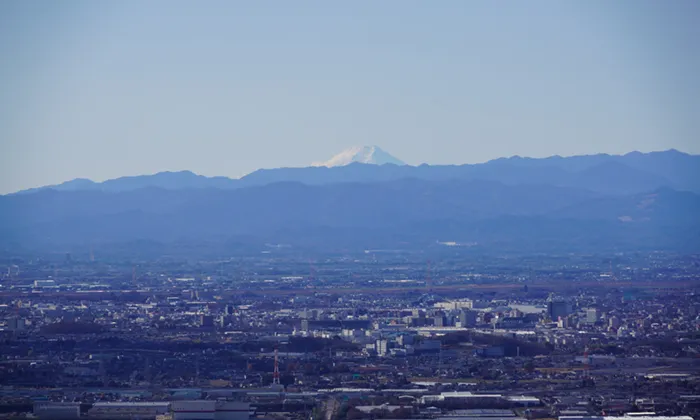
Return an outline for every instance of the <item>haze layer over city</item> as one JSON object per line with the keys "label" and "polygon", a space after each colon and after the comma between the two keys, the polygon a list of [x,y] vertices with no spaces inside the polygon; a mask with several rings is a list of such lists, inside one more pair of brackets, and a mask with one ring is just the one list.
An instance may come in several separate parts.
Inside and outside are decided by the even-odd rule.
{"label": "haze layer over city", "polygon": [[617,1],[500,3],[447,1],[425,2],[92,2],[76,1],[52,4],[12,1],[0,3],[0,253],[0,419],[209,419],[700,420],[700,78],[700,8],[696,2]]}

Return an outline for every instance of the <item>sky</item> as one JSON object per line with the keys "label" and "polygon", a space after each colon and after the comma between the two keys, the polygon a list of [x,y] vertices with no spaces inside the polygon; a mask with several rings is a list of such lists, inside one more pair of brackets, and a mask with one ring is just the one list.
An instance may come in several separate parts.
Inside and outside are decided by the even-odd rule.
{"label": "sky", "polygon": [[505,156],[548,156],[675,149],[700,154],[700,2],[689,0],[554,1],[414,1],[410,0],[198,2],[171,0],[97,2],[75,0],[60,2],[8,0],[0,3],[0,194],[82,177],[100,181],[121,176],[187,169],[205,175],[241,176],[259,168],[306,166],[355,145],[377,145],[409,164],[451,164],[474,163]]}

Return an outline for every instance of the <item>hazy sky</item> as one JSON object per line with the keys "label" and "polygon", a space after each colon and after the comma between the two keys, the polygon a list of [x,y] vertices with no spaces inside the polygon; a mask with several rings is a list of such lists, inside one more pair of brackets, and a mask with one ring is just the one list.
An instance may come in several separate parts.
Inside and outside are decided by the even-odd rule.
{"label": "hazy sky", "polygon": [[539,156],[677,149],[700,154],[700,1],[689,0],[552,1],[329,1],[10,1],[0,1],[0,193],[82,177],[101,180],[120,176],[186,169],[207,175],[239,176],[261,167],[302,166],[325,159],[351,145],[377,145],[408,163],[470,163],[511,155]]}

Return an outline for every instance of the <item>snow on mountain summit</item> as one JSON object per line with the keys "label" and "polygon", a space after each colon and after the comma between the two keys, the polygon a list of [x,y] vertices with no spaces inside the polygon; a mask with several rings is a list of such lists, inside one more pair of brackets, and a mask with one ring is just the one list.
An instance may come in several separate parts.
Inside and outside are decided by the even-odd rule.
{"label": "snow on mountain summit", "polygon": [[374,164],[379,165],[386,164],[405,165],[405,163],[387,153],[377,146],[356,146],[347,149],[336,155],[326,162],[316,162],[311,165],[314,166],[322,166],[329,167],[344,166],[355,162],[367,164]]}

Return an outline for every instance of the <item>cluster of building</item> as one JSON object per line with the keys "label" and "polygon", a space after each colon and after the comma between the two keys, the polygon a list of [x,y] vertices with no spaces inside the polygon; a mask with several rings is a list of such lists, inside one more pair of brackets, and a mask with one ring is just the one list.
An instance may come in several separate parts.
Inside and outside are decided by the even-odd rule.
{"label": "cluster of building", "polygon": [[421,266],[406,256],[392,256],[330,259],[314,266],[311,275],[301,275],[298,260],[282,261],[271,267],[266,259],[241,260],[236,277],[223,275],[220,264],[190,263],[153,262],[126,272],[117,265],[69,263],[58,276],[55,266],[40,262],[21,272],[14,263],[0,285],[0,416],[52,418],[210,418],[376,419],[380,418],[559,419],[568,420],[672,418],[681,420],[700,415],[700,295],[696,294],[698,267],[694,260],[660,262],[657,254],[612,275],[603,261],[596,270],[592,261],[549,261],[533,276],[531,262],[474,264],[465,275],[464,267],[442,268],[421,283],[410,278]]}

